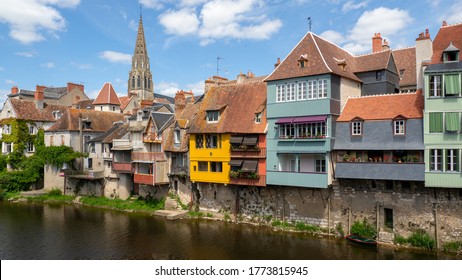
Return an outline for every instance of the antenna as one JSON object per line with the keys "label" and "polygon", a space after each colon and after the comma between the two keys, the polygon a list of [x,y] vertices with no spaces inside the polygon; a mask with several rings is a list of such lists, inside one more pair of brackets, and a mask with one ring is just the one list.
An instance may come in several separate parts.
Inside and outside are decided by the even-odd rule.
{"label": "antenna", "polygon": [[311,33],[312,27],[312,21],[311,17],[309,17],[307,18],[309,26],[309,30]]}
{"label": "antenna", "polygon": [[217,64],[216,71],[217,71],[216,75],[219,76],[219,70],[221,70],[219,67],[219,60],[225,59],[221,57],[217,57]]}

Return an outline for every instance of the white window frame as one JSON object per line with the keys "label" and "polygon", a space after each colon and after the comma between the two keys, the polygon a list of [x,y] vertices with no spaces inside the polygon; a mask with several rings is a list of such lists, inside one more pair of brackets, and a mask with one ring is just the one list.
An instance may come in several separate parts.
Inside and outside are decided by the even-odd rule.
{"label": "white window frame", "polygon": [[30,126],[29,124],[29,134],[32,135],[36,135],[37,133],[37,127],[35,125],[31,124]]}
{"label": "white window frame", "polygon": [[362,121],[353,121],[351,125],[351,135],[356,136],[358,136],[362,135]]}
{"label": "white window frame", "polygon": [[447,162],[446,171],[452,172],[456,172],[460,171],[456,169],[459,159],[459,150],[455,149],[450,149],[446,150],[446,158]]}
{"label": "white window frame", "polygon": [[35,145],[31,142],[27,142],[27,146],[26,149],[27,147],[27,152],[30,153],[35,153]]}
{"label": "white window frame", "polygon": [[306,100],[307,98],[307,82],[305,81],[301,82],[299,82],[298,85],[297,100]]}
{"label": "white window frame", "polygon": [[256,124],[260,124],[261,123],[262,113],[260,112],[261,113],[256,113],[255,116],[255,122]]}
{"label": "white window frame", "polygon": [[319,80],[318,81],[318,98],[327,98],[327,79],[321,79]]}
{"label": "white window frame", "polygon": [[307,93],[308,91],[307,99],[317,99],[317,81],[313,80],[307,82]]}
{"label": "white window frame", "polygon": [[[428,79],[429,79],[429,97],[442,97],[443,93],[443,79],[442,75],[430,75]],[[432,83],[431,79],[433,77],[435,77],[434,81]],[[438,84],[439,86],[439,96],[438,93]],[[433,83],[433,91],[432,88],[431,84],[432,85]],[[438,79],[435,78],[438,77]]]}
{"label": "white window frame", "polygon": [[8,135],[12,134],[11,133],[11,126],[10,124],[6,124],[5,126],[4,124],[3,130],[3,134]]}
{"label": "white window frame", "polygon": [[394,135],[405,135],[406,128],[406,124],[405,120],[395,120],[394,123]]}
{"label": "white window frame", "polygon": [[430,171],[443,171],[443,161],[442,163],[443,157],[443,150],[441,149],[431,149],[430,152]]}
{"label": "white window frame", "polygon": [[295,101],[296,99],[296,83],[288,83],[286,87],[287,91],[286,92],[286,100],[287,102],[291,101]]}
{"label": "white window frame", "polygon": [[285,94],[286,89],[286,85],[284,84],[280,84],[276,86],[276,102],[285,102],[286,100],[286,92]]}
{"label": "white window frame", "polygon": [[325,158],[316,158],[315,161],[315,172],[318,173],[326,173],[326,162]]}
{"label": "white window frame", "polygon": [[207,123],[217,123],[219,121],[220,117],[220,112],[217,110],[213,110],[215,111],[208,111],[206,112],[207,118]]}
{"label": "white window frame", "polygon": [[180,135],[181,131],[177,129],[175,130],[174,131],[174,144],[180,144]]}

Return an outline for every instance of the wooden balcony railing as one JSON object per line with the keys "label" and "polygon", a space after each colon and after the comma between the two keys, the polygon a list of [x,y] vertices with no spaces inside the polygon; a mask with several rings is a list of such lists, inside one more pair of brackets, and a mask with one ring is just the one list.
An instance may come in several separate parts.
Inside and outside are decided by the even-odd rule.
{"label": "wooden balcony railing", "polygon": [[230,178],[230,184],[240,185],[255,186],[262,186],[262,187],[266,186],[266,176],[264,175],[260,175],[259,178],[254,179],[242,178]]}
{"label": "wooden balcony railing", "polygon": [[113,162],[112,167],[113,171],[116,172],[128,173],[132,173],[132,166],[131,162]]}
{"label": "wooden balcony railing", "polygon": [[165,158],[165,154],[162,152],[132,152],[132,161],[151,162],[159,161],[163,161],[167,158]]}
{"label": "wooden balcony railing", "polygon": [[231,152],[231,157],[250,158],[266,158],[266,148],[261,148],[257,150],[253,149],[246,149],[248,150],[240,149],[232,149]]}
{"label": "wooden balcony railing", "polygon": [[134,176],[134,183],[140,184],[153,185],[155,184],[155,179],[154,175],[149,174],[145,174],[135,173]]}

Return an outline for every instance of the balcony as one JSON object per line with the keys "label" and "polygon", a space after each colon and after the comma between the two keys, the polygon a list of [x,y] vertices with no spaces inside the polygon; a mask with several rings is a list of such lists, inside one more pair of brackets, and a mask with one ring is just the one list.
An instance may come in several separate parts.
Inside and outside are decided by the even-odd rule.
{"label": "balcony", "polygon": [[231,157],[234,158],[266,158],[266,148],[252,148],[244,149],[236,148],[232,148],[231,151]]}
{"label": "balcony", "polygon": [[155,183],[155,176],[151,174],[147,174],[135,173],[134,176],[134,183],[141,184],[150,185],[154,185]]}
{"label": "balcony", "polygon": [[235,178],[231,177],[230,180],[230,184],[237,185],[256,186],[266,187],[266,176],[264,175],[260,175],[256,177],[258,178]]}
{"label": "balcony", "polygon": [[131,158],[132,156],[132,161],[137,162],[149,162],[164,161],[165,159],[165,154],[162,152],[132,152]]}
{"label": "balcony", "polygon": [[132,166],[131,162],[113,162],[112,167],[112,168],[114,172],[127,173],[132,173]]}
{"label": "balcony", "polygon": [[109,152],[103,152],[102,155],[104,160],[112,160],[113,156],[113,153]]}
{"label": "balcony", "polygon": [[82,179],[93,180],[103,179],[104,177],[104,171],[96,171],[90,170],[84,171],[70,170],[66,170],[65,172],[65,176],[72,178]]}
{"label": "balcony", "polygon": [[328,177],[327,173],[305,172],[299,172],[277,171],[267,171],[267,184],[271,185],[290,186],[302,187],[315,188],[327,188],[328,182]]}
{"label": "balcony", "polygon": [[405,162],[401,163],[391,162],[336,162],[335,175],[336,178],[355,179],[365,179],[388,180],[418,181],[425,181],[425,163],[409,163]]}

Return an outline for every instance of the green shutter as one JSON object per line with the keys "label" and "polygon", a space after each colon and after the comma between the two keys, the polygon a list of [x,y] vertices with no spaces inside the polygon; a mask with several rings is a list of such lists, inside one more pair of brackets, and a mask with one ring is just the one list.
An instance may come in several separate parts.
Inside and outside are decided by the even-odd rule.
{"label": "green shutter", "polygon": [[445,125],[446,131],[453,132],[460,131],[460,122],[459,113],[453,112],[449,112],[445,114]]}
{"label": "green shutter", "polygon": [[444,76],[445,92],[446,95],[459,95],[461,87],[460,88],[459,75],[457,74],[449,74],[451,75],[446,75]]}
{"label": "green shutter", "polygon": [[430,129],[430,133],[442,133],[443,131],[443,113],[437,112],[439,113],[429,113]]}

